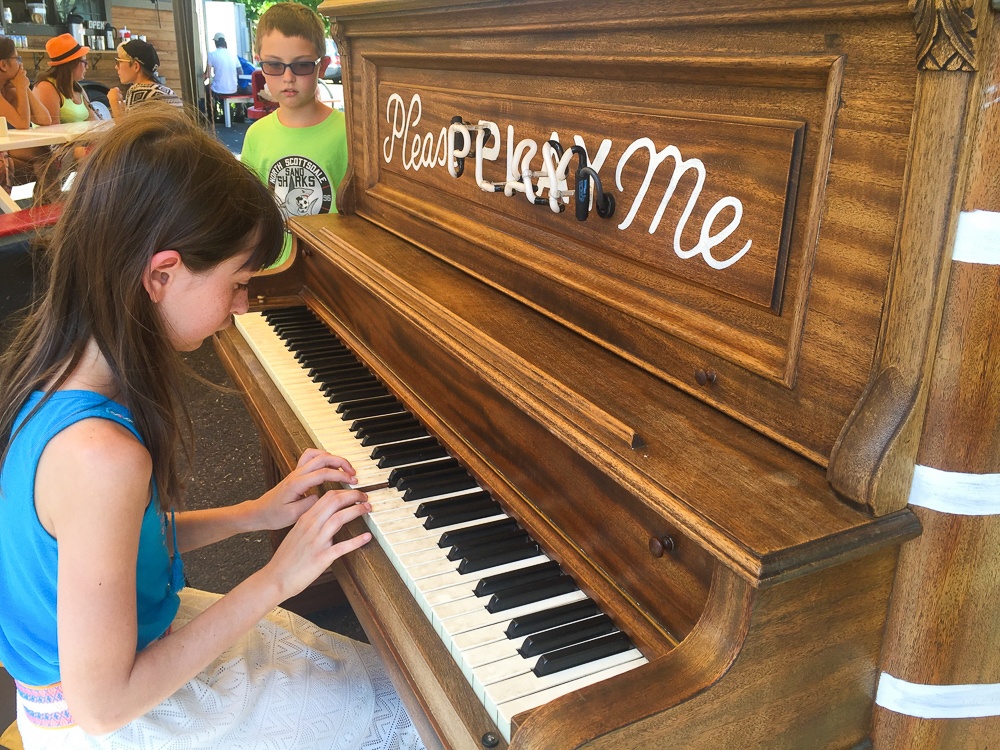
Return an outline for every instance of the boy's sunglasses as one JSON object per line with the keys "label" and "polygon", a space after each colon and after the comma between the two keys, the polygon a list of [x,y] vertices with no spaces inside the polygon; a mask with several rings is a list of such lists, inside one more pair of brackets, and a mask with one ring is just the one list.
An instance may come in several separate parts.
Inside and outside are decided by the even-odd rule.
{"label": "boy's sunglasses", "polygon": [[274,76],[283,75],[286,69],[290,68],[293,74],[297,76],[303,76],[312,74],[323,57],[313,61],[298,61],[290,63],[286,63],[277,61],[260,61],[260,67],[264,74]]}

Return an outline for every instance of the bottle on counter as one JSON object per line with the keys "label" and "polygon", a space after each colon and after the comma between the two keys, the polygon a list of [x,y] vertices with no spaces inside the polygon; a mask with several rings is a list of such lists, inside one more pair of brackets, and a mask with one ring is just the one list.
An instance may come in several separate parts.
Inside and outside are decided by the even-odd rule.
{"label": "bottle on counter", "polygon": [[12,12],[10,7],[5,6],[3,9],[3,16],[4,24],[8,25],[12,23]]}

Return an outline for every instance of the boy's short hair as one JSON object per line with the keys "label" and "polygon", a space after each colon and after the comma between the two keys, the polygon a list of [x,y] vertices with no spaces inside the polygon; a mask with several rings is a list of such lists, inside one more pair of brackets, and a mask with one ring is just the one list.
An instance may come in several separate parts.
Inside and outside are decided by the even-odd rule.
{"label": "boy's short hair", "polygon": [[288,37],[301,37],[313,44],[318,58],[326,55],[326,33],[323,21],[314,10],[302,4],[291,2],[279,2],[267,9],[258,20],[254,43],[255,54],[260,55],[261,41],[269,33],[275,30]]}

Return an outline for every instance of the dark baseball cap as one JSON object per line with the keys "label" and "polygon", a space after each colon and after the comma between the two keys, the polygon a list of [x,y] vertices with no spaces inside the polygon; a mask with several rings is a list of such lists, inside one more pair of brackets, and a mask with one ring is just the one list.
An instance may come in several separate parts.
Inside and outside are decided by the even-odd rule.
{"label": "dark baseball cap", "polygon": [[154,47],[147,42],[137,39],[133,39],[124,43],[121,47],[124,53],[133,59],[138,61],[147,72],[151,74],[156,72],[160,61],[157,53]]}

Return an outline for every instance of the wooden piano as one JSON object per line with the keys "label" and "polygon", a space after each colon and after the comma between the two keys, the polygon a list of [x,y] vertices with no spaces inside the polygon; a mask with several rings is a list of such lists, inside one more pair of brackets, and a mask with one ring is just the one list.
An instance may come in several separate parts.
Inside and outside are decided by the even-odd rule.
{"label": "wooden piano", "polygon": [[[293,218],[294,264],[253,282],[253,311],[217,338],[217,347],[259,427],[269,470],[278,477],[312,444],[354,459],[374,507],[367,521],[377,539],[331,570],[389,669],[428,748],[871,748],[876,691],[900,550],[921,542],[918,513],[907,506],[942,318],[949,307],[949,252],[968,183],[985,174],[978,93],[997,72],[994,55],[995,14],[984,0],[786,0],[699,2],[547,0],[327,0],[320,9],[331,19],[343,61],[351,169],[336,198],[340,214]],[[881,747],[934,747],[884,736]]]}

